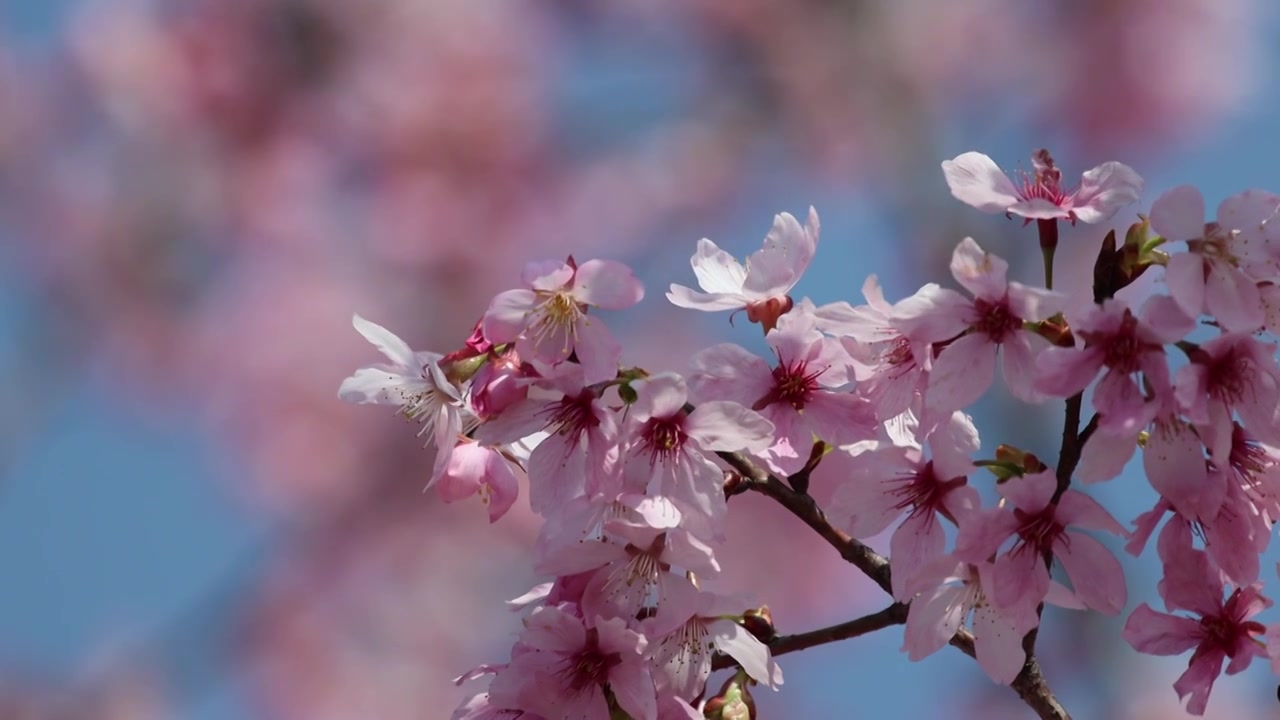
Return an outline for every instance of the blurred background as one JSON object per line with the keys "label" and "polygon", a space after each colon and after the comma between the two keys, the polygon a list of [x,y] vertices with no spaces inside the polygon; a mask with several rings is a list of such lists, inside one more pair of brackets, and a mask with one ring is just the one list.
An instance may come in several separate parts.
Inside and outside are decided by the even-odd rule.
{"label": "blurred background", "polygon": [[[1211,204],[1249,186],[1280,190],[1275,9],[1260,0],[373,0],[6,0],[0,4],[0,607],[0,717],[4,720],[444,720],[467,693],[449,681],[478,663],[505,661],[520,620],[502,605],[534,584],[528,549],[538,523],[521,505],[493,527],[478,500],[447,507],[423,490],[432,458],[390,409],[344,405],[335,396],[341,379],[379,356],[350,326],[353,311],[387,326],[419,349],[455,350],[496,292],[514,286],[526,259],[606,256],[631,263],[649,291],[639,309],[610,318],[634,364],[681,371],[692,351],[727,338],[762,348],[757,328],[672,308],[662,296],[668,283],[694,284],[687,259],[704,235],[741,257],[757,248],[775,212],[819,209],[824,227],[817,261],[797,290],[819,302],[854,301],[867,274],[878,272],[892,300],[945,275],[951,248],[966,234],[1011,259],[1020,280],[1039,282],[1034,230],[965,208],[949,196],[938,163],[969,149],[983,150],[1008,169],[1030,169],[1029,153],[1049,146],[1068,179],[1107,159],[1129,163],[1148,179],[1144,201],[1115,218],[1121,228],[1165,188],[1193,181]],[[1028,712],[959,653],[944,651],[916,665],[899,653],[900,629],[786,657],[784,690],[757,693],[762,718],[1024,718]],[[752,591],[788,633],[879,610],[887,598],[761,497],[735,498],[723,589]],[[1048,611],[1040,645],[1048,679],[1077,718],[1179,718],[1172,684],[1188,659],[1139,657],[1117,638],[1121,619]],[[1061,410],[1015,406],[998,392],[975,409],[987,449],[1006,441],[1054,458]],[[1260,664],[1214,688],[1209,717],[1274,717],[1276,679]],[[1092,491],[1126,524],[1154,502],[1146,481],[1135,471]],[[1063,239],[1061,285],[1083,280],[1105,228],[1078,227]],[[1155,559],[1129,559],[1131,606],[1154,597]],[[841,469],[831,461],[813,483],[824,498]]]}

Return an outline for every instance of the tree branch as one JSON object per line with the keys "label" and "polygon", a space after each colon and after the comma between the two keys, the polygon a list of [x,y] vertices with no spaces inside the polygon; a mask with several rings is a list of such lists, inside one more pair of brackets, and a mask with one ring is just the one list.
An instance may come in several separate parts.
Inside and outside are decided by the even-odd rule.
{"label": "tree branch", "polygon": [[[718,452],[718,456],[741,476],[726,484],[726,494],[731,496],[750,491],[758,492],[773,499],[815,531],[847,561],[857,567],[886,592],[892,593],[889,561],[871,548],[831,525],[812,497],[797,492],[742,453]],[[882,611],[838,625],[792,636],[779,636],[769,643],[771,649],[777,644],[780,649],[773,654],[781,654],[861,635],[892,625],[906,623],[909,605],[895,603]],[[1070,716],[1056,699],[1045,681],[1034,652],[1034,644],[1037,633],[1035,629],[1023,639],[1027,653],[1024,666],[1011,685],[1020,698],[1043,720],[1070,720]],[[950,644],[971,657],[976,657],[974,637],[968,630],[962,629],[952,637]],[[1078,443],[1079,439],[1072,426],[1072,441]],[[1076,417],[1078,426],[1079,407],[1077,395]],[[1078,448],[1072,466],[1079,461]],[[729,667],[731,663],[712,667]]]}

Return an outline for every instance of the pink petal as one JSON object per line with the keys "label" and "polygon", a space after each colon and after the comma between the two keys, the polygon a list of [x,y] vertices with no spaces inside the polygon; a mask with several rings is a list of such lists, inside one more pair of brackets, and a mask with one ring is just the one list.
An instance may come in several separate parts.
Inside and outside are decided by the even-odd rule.
{"label": "pink petal", "polygon": [[653,418],[668,418],[682,411],[688,395],[685,379],[674,373],[666,372],[656,374],[634,382],[631,387],[637,391],[637,401],[630,406],[635,420],[644,421]]}
{"label": "pink petal", "polygon": [[584,383],[589,384],[611,380],[616,377],[621,354],[621,347],[607,327],[599,318],[584,315],[576,323],[577,336],[573,348],[584,371]]}
{"label": "pink petal", "polygon": [[1017,191],[1011,180],[1000,169],[989,156],[976,152],[967,152],[941,164],[947,184],[955,198],[984,212],[1003,213],[1011,206],[1020,200]]}
{"label": "pink petal", "polygon": [[970,237],[966,237],[956,247],[951,258],[950,269],[954,279],[975,296],[992,301],[1003,300],[1008,284],[1007,275],[1008,263],[1000,257],[986,252]]}
{"label": "pink petal", "polygon": [[1047,470],[1042,472],[1011,479],[997,486],[997,491],[1017,508],[1026,512],[1038,512],[1047,507],[1057,487],[1057,481],[1052,471]]}
{"label": "pink petal", "polygon": [[749,257],[746,267],[747,271],[743,288],[748,297],[759,299],[785,295],[796,283],[807,268],[816,251],[818,225],[817,212],[810,208],[809,228],[802,228],[794,216],[785,212],[775,216],[773,225],[764,240],[763,247]]}
{"label": "pink petal", "polygon": [[742,308],[746,306],[747,300],[738,294],[712,293],[700,293],[678,284],[671,284],[670,289],[666,296],[671,303],[679,307],[703,311],[717,311]]}
{"label": "pink petal", "polygon": [[994,376],[996,356],[996,347],[986,334],[974,333],[960,338],[946,347],[935,360],[929,379],[926,401],[930,410],[943,413],[965,408],[977,401],[991,386]]}
{"label": "pink petal", "polygon": [[1083,493],[1073,490],[1067,490],[1059,500],[1055,517],[1061,524],[1106,532],[1122,537],[1127,537],[1128,533],[1118,521],[1097,501]]}
{"label": "pink petal", "polygon": [[1213,315],[1227,331],[1252,332],[1261,328],[1265,320],[1261,298],[1255,282],[1242,272],[1222,261],[1210,262],[1210,271],[1205,281],[1205,305],[1209,313]]}
{"label": "pink petal", "polygon": [[579,266],[574,277],[573,296],[580,302],[607,310],[621,310],[637,304],[644,296],[643,286],[635,277],[631,269],[622,263],[610,260],[592,259]]}
{"label": "pink petal", "polygon": [[414,354],[410,347],[399,337],[377,324],[366,320],[357,314],[353,314],[352,322],[355,329],[389,359],[398,366],[406,368],[415,366],[415,359]]}
{"label": "pink petal", "polygon": [[1165,265],[1165,283],[1169,288],[1169,294],[1178,304],[1179,309],[1192,318],[1197,318],[1204,310],[1204,258],[1196,252],[1173,252],[1169,256],[1169,264]]}
{"label": "pink petal", "polygon": [[974,304],[956,291],[930,284],[923,287],[915,294],[894,304],[891,316],[891,321],[912,339],[930,343],[948,340],[965,331],[968,327]]}
{"label": "pink petal", "polygon": [[1049,575],[1042,558],[1031,546],[1023,545],[1016,547],[1014,551],[998,555],[994,564],[992,598],[999,607],[1010,607],[1024,603],[1037,603],[1047,595],[1049,583]]}
{"label": "pink petal", "polygon": [[698,406],[685,420],[684,430],[701,448],[710,452],[726,451],[731,452],[743,451],[753,454],[764,452],[773,442],[774,425],[758,413],[748,409],[737,403],[726,401],[709,401]]}
{"label": "pink petal", "polygon": [[581,620],[556,607],[543,606],[535,609],[523,622],[525,628],[520,637],[522,643],[537,649],[563,653],[573,652],[581,648],[585,642],[586,634]]}
{"label": "pink petal", "polygon": [[981,510],[959,518],[959,524],[954,553],[958,559],[971,563],[983,563],[1015,532],[1020,522],[1012,513],[1001,509]]}
{"label": "pink petal", "polygon": [[508,512],[518,497],[519,491],[519,482],[516,474],[509,463],[498,453],[491,450],[488,456],[485,481],[489,489],[489,497],[488,501],[490,522],[495,522]]}
{"label": "pink petal", "polygon": [[1196,317],[1183,311],[1173,298],[1163,295],[1154,295],[1144,302],[1139,312],[1140,325],[1150,336],[1152,340],[1161,344],[1172,344],[1182,339],[1196,327]]}
{"label": "pink petal", "polygon": [[1121,635],[1136,651],[1151,655],[1166,656],[1179,655],[1195,647],[1199,644],[1203,631],[1198,621],[1156,611],[1144,602],[1133,611],[1126,621]]}
{"label": "pink petal", "polygon": [[1149,215],[1152,229],[1170,242],[1175,242],[1200,238],[1204,236],[1206,212],[1204,199],[1199,190],[1189,185],[1181,185],[1166,192],[1154,201]]}
{"label": "pink petal", "polygon": [[1116,615],[1122,610],[1127,600],[1127,591],[1122,567],[1114,555],[1095,539],[1080,533],[1066,533],[1054,543],[1054,554],[1062,563],[1077,595],[1087,606],[1105,614]]}
{"label": "pink petal", "polygon": [[1038,357],[1039,371],[1034,388],[1039,392],[1052,397],[1068,397],[1084,390],[1095,377],[1103,365],[1104,351],[1098,347],[1090,347],[1083,349],[1052,347],[1041,352]]}
{"label": "pink petal", "polygon": [[1026,656],[1022,646],[1024,634],[1018,632],[1010,622],[1001,616],[996,608],[988,604],[976,608],[974,612],[973,627],[976,658],[980,666],[994,682],[1007,686],[1017,677],[1025,663]]}
{"label": "pink petal", "polygon": [[895,531],[890,542],[891,579],[894,598],[900,601],[910,601],[911,595],[907,590],[920,570],[944,554],[946,540],[944,531],[936,519],[932,510],[917,511],[909,515]]}
{"label": "pink petal", "polygon": [[738,623],[727,620],[717,620],[709,625],[716,648],[735,659],[748,674],[759,682],[774,689],[778,688],[783,682],[782,672],[771,656],[768,648]]}
{"label": "pink petal", "polygon": [[1030,403],[1038,403],[1045,400],[1045,396],[1036,389],[1036,379],[1039,372],[1038,361],[1040,354],[1052,347],[1049,341],[1037,334],[1028,331],[1018,330],[1001,345],[1002,361],[1002,369],[1005,381],[1011,392],[1017,399]]}
{"label": "pink petal", "polygon": [[713,241],[704,238],[698,242],[697,249],[691,260],[692,268],[698,280],[699,286],[708,293],[716,294],[742,296],[743,285],[746,277],[746,269],[729,253],[717,247]]}
{"label": "pink petal", "polygon": [[1095,432],[1088,439],[1081,454],[1081,461],[1074,475],[1081,481],[1087,484],[1109,480],[1118,476],[1133,456],[1137,447],[1137,436],[1099,432]]}
{"label": "pink petal", "polygon": [[967,476],[975,469],[970,457],[981,448],[978,432],[971,419],[961,411],[955,411],[929,435],[928,441],[935,472],[940,478],[949,479]]}
{"label": "pink petal", "polygon": [[1121,207],[1135,202],[1141,194],[1144,184],[1143,179],[1131,168],[1119,162],[1111,161],[1102,164],[1084,173],[1080,187],[1072,199],[1072,209],[1076,218],[1085,223],[1098,223],[1110,218]]}
{"label": "pink petal", "polygon": [[731,400],[750,407],[770,390],[774,382],[769,364],[762,358],[735,344],[723,343],[700,351],[690,360],[693,371],[688,380],[691,401],[698,404],[711,400]]}
{"label": "pink petal", "polygon": [[632,720],[657,720],[657,696],[650,670],[646,665],[624,663],[622,666],[615,667],[609,674],[608,685],[618,705]]}
{"label": "pink petal", "polygon": [[1156,423],[1143,453],[1144,467],[1152,487],[1184,516],[1195,518],[1212,518],[1216,516],[1225,495],[1225,484],[1208,482],[1208,473],[1202,446],[1193,433],[1178,420]]}
{"label": "pink petal", "polygon": [[1211,649],[1203,654],[1194,654],[1188,668],[1175,682],[1173,687],[1180,699],[1190,696],[1186,708],[1188,713],[1194,715],[1203,715],[1215,680],[1220,675],[1222,662],[1226,655],[1221,649]]}
{"label": "pink petal", "polygon": [[516,289],[503,292],[494,297],[482,320],[482,331],[487,340],[495,344],[506,343],[516,339],[524,330],[528,315],[537,304],[537,298],[532,290],[524,289]]}
{"label": "pink petal", "polygon": [[917,597],[909,606],[902,650],[907,652],[910,660],[918,661],[942,648],[958,631],[970,607],[965,601],[971,602],[970,592],[964,587],[941,585]]}
{"label": "pink petal", "polygon": [[1066,303],[1066,296],[1060,293],[1042,288],[1023,285],[1016,282],[1010,282],[1008,290],[1008,301],[1011,311],[1018,317],[1026,321],[1040,322],[1064,310]]}

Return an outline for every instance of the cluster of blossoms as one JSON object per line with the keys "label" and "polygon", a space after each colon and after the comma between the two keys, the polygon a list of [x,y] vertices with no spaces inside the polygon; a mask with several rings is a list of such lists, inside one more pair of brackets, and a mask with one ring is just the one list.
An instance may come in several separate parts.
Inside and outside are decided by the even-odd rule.
{"label": "cluster of blossoms", "polygon": [[[805,496],[809,474],[829,452],[846,453],[855,467],[815,519],[855,546],[893,527],[885,587],[905,612],[904,652],[917,661],[964,635],[982,669],[998,684],[1025,680],[1044,603],[1118,616],[1129,602],[1120,562],[1091,532],[1121,537],[1136,556],[1156,530],[1166,614],[1141,603],[1124,624],[1124,637],[1137,651],[1165,655],[1195,651],[1174,688],[1199,715],[1225,659],[1230,674],[1272,651],[1280,668],[1280,632],[1250,619],[1271,602],[1261,595],[1259,559],[1280,510],[1280,368],[1262,333],[1280,330],[1280,241],[1273,226],[1280,196],[1250,190],[1225,200],[1208,223],[1199,191],[1183,186],[1162,194],[1119,243],[1108,233],[1094,268],[1093,297],[1082,303],[1050,288],[1058,222],[1104,222],[1141,195],[1143,179],[1121,163],[1101,164],[1068,190],[1047,151],[1033,155],[1033,171],[1015,183],[984,154],[967,153],[942,164],[951,192],[970,206],[1036,221],[1046,262],[1045,287],[1011,281],[1008,264],[965,237],[953,251],[950,271],[961,291],[930,284],[896,303],[886,300],[874,275],[862,286],[866,304],[815,304],[789,296],[819,245],[819,216],[778,215],[761,248],[742,263],[704,238],[691,261],[701,291],[673,284],[666,298],[680,308],[741,312],[766,331],[767,358],[731,343],[709,347],[692,358],[687,376],[620,366],[621,348],[595,310],[623,310],[641,301],[644,289],[625,265],[605,260],[530,263],[518,288],[496,296],[463,348],[447,355],[413,351],[394,334],[357,316],[354,325],[389,361],[357,371],[338,391],[348,401],[393,405],[421,426],[437,454],[429,483],[447,503],[480,494],[495,522],[512,506],[524,482],[531,509],[546,519],[534,550],[535,567],[548,581],[510,603],[526,617],[508,663],[477,667],[458,682],[488,678],[488,687],[456,710],[455,719],[751,718],[750,686],[781,686],[767,610],[702,588],[717,572],[728,498],[740,483],[788,482],[792,496]],[[994,385],[997,359],[1010,394],[1030,404],[1065,398],[1067,422],[1057,468],[1006,444],[983,456],[978,431],[965,411]],[[1076,485],[1114,479],[1138,450],[1157,502],[1128,529]],[[1153,267],[1162,267],[1165,289],[1135,306],[1115,295]],[[738,670],[710,700],[707,682],[715,662]],[[995,487],[999,502],[983,507],[980,479]],[[1087,392],[1094,415],[1079,426]]]}

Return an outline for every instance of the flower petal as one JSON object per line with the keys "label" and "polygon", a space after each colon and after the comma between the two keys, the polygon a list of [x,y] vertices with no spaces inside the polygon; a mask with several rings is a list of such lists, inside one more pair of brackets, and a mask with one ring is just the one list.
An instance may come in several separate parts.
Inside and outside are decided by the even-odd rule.
{"label": "flower petal", "polygon": [[1004,213],[1020,199],[1013,183],[988,155],[976,152],[967,152],[941,164],[947,184],[955,198],[982,211],[992,213]]}

